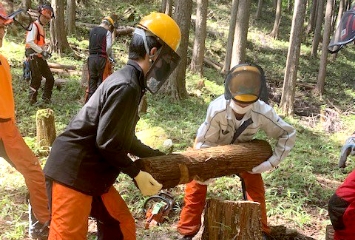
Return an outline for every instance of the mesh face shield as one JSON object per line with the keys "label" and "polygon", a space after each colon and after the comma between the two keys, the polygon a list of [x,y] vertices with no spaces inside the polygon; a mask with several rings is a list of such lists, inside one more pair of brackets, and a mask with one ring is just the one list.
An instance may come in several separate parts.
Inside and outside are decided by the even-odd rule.
{"label": "mesh face shield", "polygon": [[[149,69],[146,75],[146,88],[153,94],[157,93],[160,88],[165,82],[169,76],[179,63],[180,59],[179,55],[165,43],[163,43],[162,47],[158,50],[157,57]],[[134,33],[142,36],[147,53],[149,56],[149,49],[146,40],[146,34],[150,32],[147,32],[142,29],[136,28]]]}
{"label": "mesh face shield", "polygon": [[335,32],[333,37],[330,42],[328,46],[328,51],[331,53],[335,53],[339,51],[341,49],[347,44],[355,40],[355,10],[354,8],[350,10],[345,12],[340,22],[338,27]]}
{"label": "mesh face shield", "polygon": [[225,81],[225,97],[227,100],[232,99],[240,103],[246,104],[250,104],[255,102],[259,99],[261,91],[261,74],[257,67],[246,65],[237,67],[229,73]]}

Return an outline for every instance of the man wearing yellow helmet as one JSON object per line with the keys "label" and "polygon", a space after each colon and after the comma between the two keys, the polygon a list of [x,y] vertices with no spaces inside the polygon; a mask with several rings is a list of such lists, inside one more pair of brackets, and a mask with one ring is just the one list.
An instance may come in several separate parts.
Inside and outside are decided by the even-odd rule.
{"label": "man wearing yellow helmet", "polygon": [[[4,158],[10,164],[23,175],[27,187],[29,191],[29,203],[30,208],[29,215],[30,220],[29,231],[30,236],[34,239],[46,239],[48,235],[48,226],[50,217],[48,207],[48,200],[45,188],[45,180],[39,160],[37,158],[26,144],[21,135],[16,125],[15,112],[15,105],[12,87],[12,78],[10,70],[10,66],[6,58],[0,53],[0,140],[0,157]],[[0,49],[2,46],[5,33],[5,28],[14,21],[20,23],[14,19],[16,15],[20,14],[25,11],[20,10],[8,16],[2,4],[0,2]]]}
{"label": "man wearing yellow helmet", "polygon": [[101,22],[99,26],[95,27],[90,31],[89,40],[89,56],[87,61],[89,74],[89,80],[85,102],[87,102],[100,84],[101,84],[104,79],[104,74],[105,68],[108,62],[109,62],[108,58],[112,53],[112,47],[115,35],[113,34],[114,26],[114,20],[110,17],[104,17]]}
{"label": "man wearing yellow helmet", "polygon": [[87,220],[90,215],[97,219],[98,229],[98,239],[122,239],[129,240],[136,239],[135,228],[135,222],[127,206],[113,185],[121,171],[133,178],[143,195],[154,195],[163,187],[148,173],[140,170],[127,154],[129,153],[138,157],[146,157],[162,155],[160,151],[153,149],[139,141],[135,135],[135,129],[138,119],[138,106],[148,87],[147,81],[157,83],[149,86],[156,92],[177,64],[179,58],[176,51],[180,42],[180,29],[172,18],[162,13],[152,13],[142,19],[135,29],[129,48],[129,59],[126,66],[110,75],[97,89],[67,127],[65,131],[57,137],[53,144],[49,157],[44,168],[48,189],[48,194],[51,198],[51,210],[52,215],[49,239],[86,239],[87,229]]}
{"label": "man wearing yellow helmet", "polygon": [[[258,130],[264,131],[268,137],[276,139],[277,143],[274,149],[274,153],[268,160],[253,168],[251,172],[244,172],[240,174],[245,186],[247,200],[255,201],[260,203],[261,209],[262,228],[265,240],[270,232],[267,222],[264,185],[261,174],[274,168],[286,157],[294,145],[296,133],[295,129],[280,118],[270,105],[259,99],[262,93],[263,79],[263,71],[258,65],[243,63],[232,68],[228,74],[225,81],[225,93],[210,103],[205,121],[198,129],[196,138],[194,148],[198,149],[249,141],[253,139]],[[194,180],[186,185],[184,200],[185,204],[180,216],[180,220],[178,226],[178,231],[185,236],[181,239],[192,239],[194,235],[198,232],[201,225],[201,215],[204,209],[207,190],[208,181],[203,183]]]}

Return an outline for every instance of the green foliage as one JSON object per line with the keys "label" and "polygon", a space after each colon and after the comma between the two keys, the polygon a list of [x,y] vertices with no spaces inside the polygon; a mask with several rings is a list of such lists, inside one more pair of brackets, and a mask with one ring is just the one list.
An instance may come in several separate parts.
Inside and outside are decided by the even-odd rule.
{"label": "green foliage", "polygon": [[[350,45],[339,52],[336,59],[329,56],[324,96],[319,97],[303,86],[314,86],[317,81],[319,62],[318,57],[310,57],[311,43],[309,35],[301,48],[301,55],[297,81],[296,102],[303,110],[310,109],[310,115],[289,117],[285,120],[297,128],[297,137],[296,144],[291,153],[273,172],[262,174],[265,182],[268,214],[270,218],[279,218],[291,226],[301,230],[319,221],[323,225],[329,224],[327,213],[327,201],[336,188],[355,167],[355,161],[349,157],[347,168],[339,170],[337,164],[341,147],[347,137],[354,131],[355,119],[353,110],[354,104],[355,48]],[[208,104],[223,92],[224,75],[214,69],[205,66],[203,78],[186,71],[186,86],[189,97],[179,102],[175,101],[168,96],[147,94],[148,102],[148,112],[142,115],[137,127],[137,132],[155,127],[163,130],[165,137],[172,140],[175,151],[183,151],[192,146],[197,129],[204,120]],[[66,77],[56,75],[56,78],[63,78],[67,80],[60,90],[55,88],[53,92],[53,102],[49,105],[40,104],[32,106],[28,105],[28,83],[22,79],[22,64],[24,57],[23,34],[17,30],[10,29],[0,53],[6,55],[12,67],[14,96],[15,96],[17,124],[27,143],[44,164],[48,153],[36,147],[35,140],[36,133],[35,118],[37,110],[48,107],[54,110],[57,134],[61,133],[82,106],[85,90],[80,83],[81,75]],[[264,69],[273,94],[277,95],[282,89],[292,15],[288,13],[284,15],[281,21],[279,39],[273,39],[267,34],[272,31],[274,12],[270,3],[266,3],[260,19],[256,20],[252,13],[248,39],[247,60],[260,64]],[[2,197],[0,201],[0,239],[23,239],[27,232],[27,206],[25,200],[27,192],[22,176],[5,161],[1,159],[0,170],[0,193]],[[134,19],[120,19],[120,25],[134,26],[141,17],[149,12],[159,10],[161,1],[153,0],[138,1],[134,0],[116,1],[112,4],[103,4],[102,1],[90,0],[87,6],[81,5],[77,17],[82,22],[99,23],[101,18],[116,11],[121,17],[126,9],[135,9]],[[208,27],[219,33],[218,38],[210,36],[206,39],[206,56],[220,63],[224,62],[225,49],[228,35],[231,1],[210,1]],[[121,173],[115,185],[127,203],[138,223],[144,218],[142,207],[145,200],[130,178]],[[61,57],[54,55],[50,61],[75,66],[79,72],[87,56],[88,30],[79,28],[78,34],[68,37],[69,44],[76,49],[73,55]],[[208,197],[237,201],[242,199],[240,181],[236,176],[225,176],[217,179],[209,185]],[[183,202],[183,184],[169,190],[175,197],[176,203],[174,216],[161,226],[147,231],[139,229],[137,239],[156,239],[160,236],[169,236],[171,224],[177,221]],[[320,120],[320,111],[328,108],[335,109],[341,114],[336,121],[342,127],[335,132],[326,131]],[[127,52],[130,36],[119,36],[114,46],[114,53],[117,61],[116,70],[124,65],[127,59]],[[267,138],[261,132],[256,137],[269,140],[273,146],[275,141]],[[278,113],[278,101],[271,101]],[[204,88],[196,87],[200,81],[204,82]]]}

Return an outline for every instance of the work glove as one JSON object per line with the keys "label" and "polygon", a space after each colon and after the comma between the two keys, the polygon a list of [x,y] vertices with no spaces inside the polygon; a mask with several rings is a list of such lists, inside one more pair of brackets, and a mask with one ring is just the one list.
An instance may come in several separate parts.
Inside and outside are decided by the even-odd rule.
{"label": "work glove", "polygon": [[47,51],[42,51],[41,54],[44,60],[46,60],[50,58],[51,56],[51,54]]}
{"label": "work glove", "polygon": [[133,179],[136,181],[137,185],[143,196],[155,195],[156,194],[161,190],[162,186],[162,184],[161,184],[154,179],[150,174],[144,171],[140,171],[136,177]]}
{"label": "work glove", "polygon": [[262,173],[270,170],[274,168],[273,167],[270,162],[270,161],[267,160],[267,161],[262,162],[261,164],[253,168],[251,173],[254,174],[260,174]]}
{"label": "work glove", "polygon": [[339,161],[338,166],[341,168],[345,168],[346,166],[346,162],[347,158],[349,155],[354,156],[355,154],[355,137],[349,137],[346,141],[341,150],[340,158]]}

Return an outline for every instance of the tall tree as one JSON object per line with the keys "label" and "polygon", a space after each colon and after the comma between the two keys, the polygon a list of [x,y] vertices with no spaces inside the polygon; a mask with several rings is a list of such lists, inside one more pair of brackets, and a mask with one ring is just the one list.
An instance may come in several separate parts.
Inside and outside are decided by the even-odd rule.
{"label": "tall tree", "polygon": [[207,12],[208,4],[208,0],[197,0],[196,3],[197,3],[196,18],[195,36],[192,57],[190,67],[190,68],[193,73],[198,73],[201,77],[203,74],[203,66],[205,47],[206,30]]}
{"label": "tall tree", "polygon": [[231,65],[232,67],[240,63],[245,61],[246,54],[247,38],[248,31],[249,27],[249,20],[250,14],[251,0],[239,0],[238,8],[237,13],[236,25],[234,35],[233,49],[232,56]]}
{"label": "tall tree", "polygon": [[316,55],[317,57],[317,52],[321,36],[322,24],[324,16],[324,0],[318,0],[317,3],[317,11],[316,16],[317,14],[316,23],[312,44],[311,56],[315,57]]}
{"label": "tall tree", "polygon": [[325,20],[323,36],[322,49],[322,54],[320,60],[320,64],[317,81],[316,90],[315,88],[317,94],[322,95],[324,92],[324,87],[326,74],[326,70],[328,51],[328,47],[330,39],[331,26],[332,14],[333,4],[334,4],[333,0],[327,0],[326,7]]}
{"label": "tall tree", "polygon": [[74,0],[67,0],[66,17],[67,15],[66,23],[67,29],[66,29],[68,34],[75,34],[76,29],[75,25],[76,9],[76,1]]}
{"label": "tall tree", "polygon": [[174,0],[162,0],[161,8],[161,12],[162,12],[169,15],[170,17],[172,13],[172,1]]}
{"label": "tall tree", "polygon": [[307,35],[314,31],[315,26],[316,22],[317,3],[319,1],[312,1],[312,5],[311,3],[309,18],[306,30],[306,33]]}
{"label": "tall tree", "polygon": [[295,97],[295,91],[296,83],[300,52],[302,38],[303,28],[306,6],[305,0],[295,0],[293,17],[292,22],[288,52],[287,56],[286,69],[284,77],[283,88],[280,105],[282,110],[285,115],[292,115],[294,112],[294,107],[293,105]]}
{"label": "tall tree", "polygon": [[270,36],[276,39],[278,38],[279,28],[280,23],[281,19],[282,5],[282,0],[277,0],[275,12],[275,19],[273,29],[271,33],[270,32]]}
{"label": "tall tree", "polygon": [[257,10],[255,15],[255,19],[259,19],[261,14],[263,10],[263,0],[259,0],[258,3]]}
{"label": "tall tree", "polygon": [[188,46],[189,38],[189,33],[191,22],[191,16],[193,4],[192,5],[192,0],[175,0],[175,6],[174,19],[179,25],[181,32],[181,39],[180,46],[177,51],[177,52],[181,58],[180,62],[169,78],[166,85],[162,90],[162,92],[166,93],[171,95],[173,99],[177,100],[177,101],[185,98],[188,96],[186,88],[185,75],[186,77],[187,55]]}
{"label": "tall tree", "polygon": [[230,70],[231,66],[231,60],[233,48],[233,44],[234,36],[236,25],[236,21],[238,8],[239,0],[233,0],[232,3],[231,12],[230,16],[231,16],[230,20],[228,36],[226,51],[225,59],[225,63],[222,70],[223,73],[227,73]]}
{"label": "tall tree", "polygon": [[51,43],[53,51],[62,56],[63,53],[67,53],[71,51],[72,51],[67,40],[67,34],[65,28],[64,19],[64,0],[52,0],[52,4],[51,4],[54,10],[55,17],[51,22],[50,30],[51,36]]}

